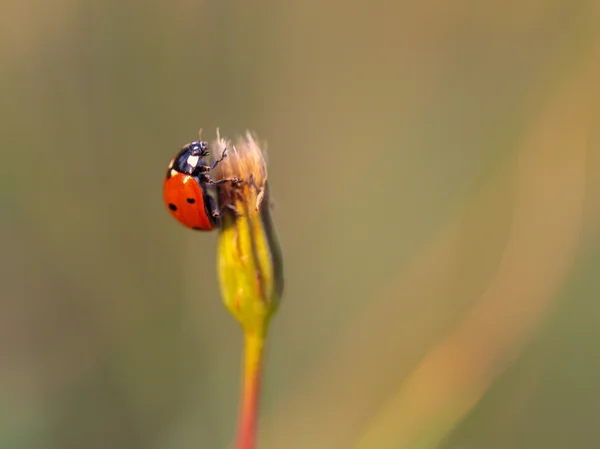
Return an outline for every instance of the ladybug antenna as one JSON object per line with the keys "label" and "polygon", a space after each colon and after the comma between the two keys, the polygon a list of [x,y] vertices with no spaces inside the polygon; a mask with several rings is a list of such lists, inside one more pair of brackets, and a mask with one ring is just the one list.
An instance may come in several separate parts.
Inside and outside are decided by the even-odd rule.
{"label": "ladybug antenna", "polygon": [[203,141],[202,138],[203,129],[201,127],[198,132],[199,140],[199,145],[200,151],[203,156],[207,156],[210,154],[208,150],[209,144],[208,146],[208,142]]}

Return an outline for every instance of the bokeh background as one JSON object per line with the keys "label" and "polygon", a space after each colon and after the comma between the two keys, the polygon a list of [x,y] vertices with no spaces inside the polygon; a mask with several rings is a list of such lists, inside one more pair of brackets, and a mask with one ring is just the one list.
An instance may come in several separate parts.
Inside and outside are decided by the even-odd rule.
{"label": "bokeh background", "polygon": [[229,138],[252,128],[267,144],[275,218],[285,255],[286,293],[270,332],[260,427],[260,449],[599,449],[600,441],[600,5],[595,0],[298,2],[214,1],[10,0],[2,2],[0,92],[0,449],[224,449],[232,446],[237,414],[242,332],[220,302],[215,263],[216,235],[190,232],[173,221],[162,204],[162,183],[167,163],[182,145],[196,138],[200,126],[212,140],[217,126]]}

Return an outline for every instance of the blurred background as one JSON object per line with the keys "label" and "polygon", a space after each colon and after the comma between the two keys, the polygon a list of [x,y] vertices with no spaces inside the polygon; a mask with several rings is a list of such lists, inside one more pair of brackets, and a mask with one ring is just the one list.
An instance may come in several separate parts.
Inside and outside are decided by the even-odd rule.
{"label": "blurred background", "polygon": [[236,427],[242,334],[220,301],[215,264],[216,235],[190,232],[171,219],[162,202],[162,181],[169,159],[203,127],[205,139],[214,140],[216,126],[230,139],[250,128],[267,144],[275,220],[285,255],[286,292],[270,331],[260,426],[260,449],[473,449],[600,448],[600,67],[600,7],[597,1],[573,0],[372,2],[146,1],[7,1],[0,16],[1,67],[0,144],[0,449],[230,449]]}

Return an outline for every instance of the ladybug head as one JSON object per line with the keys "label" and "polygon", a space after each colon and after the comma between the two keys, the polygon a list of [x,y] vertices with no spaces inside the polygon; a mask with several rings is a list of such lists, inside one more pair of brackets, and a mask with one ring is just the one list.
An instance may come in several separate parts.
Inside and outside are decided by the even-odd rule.
{"label": "ladybug head", "polygon": [[186,149],[190,156],[198,156],[202,157],[208,155],[208,143],[204,141],[193,141],[184,147],[184,151]]}

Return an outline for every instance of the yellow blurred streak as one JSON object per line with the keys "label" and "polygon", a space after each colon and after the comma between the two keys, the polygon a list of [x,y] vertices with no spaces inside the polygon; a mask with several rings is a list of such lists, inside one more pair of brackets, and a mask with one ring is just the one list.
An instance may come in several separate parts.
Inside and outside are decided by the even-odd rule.
{"label": "yellow blurred streak", "polygon": [[355,449],[434,448],[443,438],[483,396],[494,380],[518,355],[534,329],[542,320],[570,268],[579,245],[586,189],[586,164],[591,111],[596,105],[598,88],[595,82],[600,75],[600,44],[566,87],[555,97],[523,144],[519,157],[516,184],[516,202],[511,230],[503,260],[493,281],[478,303],[452,333],[427,355],[406,381],[369,424]]}

